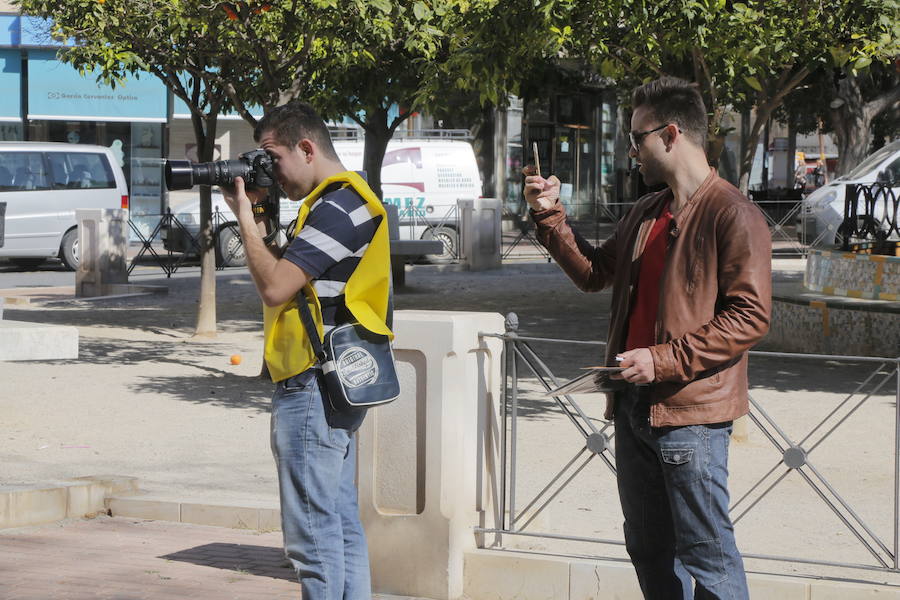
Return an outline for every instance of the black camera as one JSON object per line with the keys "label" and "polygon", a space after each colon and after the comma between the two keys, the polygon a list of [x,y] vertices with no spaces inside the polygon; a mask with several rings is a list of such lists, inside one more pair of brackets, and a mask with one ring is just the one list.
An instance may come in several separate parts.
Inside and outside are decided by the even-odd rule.
{"label": "black camera", "polygon": [[247,188],[268,188],[275,185],[272,158],[262,149],[256,149],[240,155],[238,159],[217,161],[205,163],[194,163],[184,160],[165,160],[165,180],[167,189],[172,190],[189,189],[196,185],[217,185],[232,186],[236,177],[242,177]]}

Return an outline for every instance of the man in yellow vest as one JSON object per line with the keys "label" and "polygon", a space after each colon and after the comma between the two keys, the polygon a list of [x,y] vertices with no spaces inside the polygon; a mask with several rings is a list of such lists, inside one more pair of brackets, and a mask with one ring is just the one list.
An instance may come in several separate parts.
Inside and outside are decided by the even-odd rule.
{"label": "man in yellow vest", "polygon": [[390,281],[388,232],[384,208],[360,174],[346,171],[334,149],[325,123],[309,105],[296,101],[272,110],[258,123],[253,137],[272,159],[274,176],[289,198],[303,201],[290,242],[285,249],[275,244],[264,205],[265,190],[246,189],[241,177],[223,194],[238,221],[250,271],[264,306],[266,366],[276,386],[272,404],[271,443],[278,470],[285,552],[296,570],[304,600],[368,600],[371,595],[367,547],[358,512],[353,435],[365,418],[365,409],[338,412],[331,407],[317,361],[297,310],[298,292],[311,308],[320,336],[339,324],[356,320],[371,331],[391,336],[386,324]]}

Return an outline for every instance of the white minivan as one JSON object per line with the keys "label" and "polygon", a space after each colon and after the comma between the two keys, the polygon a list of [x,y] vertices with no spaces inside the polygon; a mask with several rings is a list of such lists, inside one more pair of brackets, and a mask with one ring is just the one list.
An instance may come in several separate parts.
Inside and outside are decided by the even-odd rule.
{"label": "white minivan", "polygon": [[79,262],[77,223],[74,210],[81,208],[128,208],[129,193],[123,172],[111,149],[102,146],[36,142],[0,142],[0,202],[5,203],[5,237],[0,256],[22,267],[34,267],[48,259],[58,257],[67,268],[74,270]]}
{"label": "white minivan", "polygon": [[[457,212],[457,200],[476,199],[482,196],[482,183],[474,151],[470,143],[462,140],[430,139],[403,139],[389,141],[381,169],[383,203],[398,206],[401,239],[436,239],[443,242],[446,256],[458,256],[459,216]],[[362,170],[364,141],[335,141],[334,146],[345,167],[351,170]]]}
{"label": "white minivan", "polygon": [[[381,169],[383,202],[397,206],[400,224],[400,239],[436,239],[443,242],[445,251],[442,257],[457,257],[459,238],[457,201],[461,199],[476,199],[481,196],[482,184],[473,148],[468,142],[460,140],[422,139],[391,140],[387,147]],[[163,230],[165,248],[180,252],[196,250],[187,237],[197,237],[199,230],[199,192],[195,189],[169,193],[169,205],[180,226]],[[243,266],[246,260],[231,212],[218,189],[213,188],[212,207],[215,218],[217,262],[225,266]],[[340,141],[334,141],[334,148],[347,170],[361,171],[363,164],[364,140]],[[301,202],[281,198],[280,219],[285,226],[297,216]]]}
{"label": "white minivan", "polygon": [[[884,195],[892,193],[894,198],[900,197],[900,140],[895,140],[866,157],[862,162],[846,174],[817,189],[802,200],[802,213],[798,217],[798,234],[800,241],[815,246],[830,247],[840,242],[839,230],[844,218],[845,203],[848,187],[853,184],[868,185],[876,183],[890,184],[894,187],[882,187]],[[869,216],[878,224],[886,223],[885,202],[878,202],[875,207],[877,214]],[[858,201],[857,212],[863,212],[863,205]]]}

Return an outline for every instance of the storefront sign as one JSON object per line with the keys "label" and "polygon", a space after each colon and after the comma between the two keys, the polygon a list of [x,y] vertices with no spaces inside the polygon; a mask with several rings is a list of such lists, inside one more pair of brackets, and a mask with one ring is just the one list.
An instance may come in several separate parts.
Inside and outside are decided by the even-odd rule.
{"label": "storefront sign", "polygon": [[4,90],[4,94],[0,94],[0,121],[11,122],[21,122],[21,52],[17,50],[0,50],[0,89]]}
{"label": "storefront sign", "polygon": [[114,88],[96,83],[96,75],[88,74],[83,76],[72,66],[56,59],[56,51],[38,50],[28,52],[28,119],[148,122],[166,122],[167,97],[166,88],[159,79],[148,73],[139,77],[129,76]]}

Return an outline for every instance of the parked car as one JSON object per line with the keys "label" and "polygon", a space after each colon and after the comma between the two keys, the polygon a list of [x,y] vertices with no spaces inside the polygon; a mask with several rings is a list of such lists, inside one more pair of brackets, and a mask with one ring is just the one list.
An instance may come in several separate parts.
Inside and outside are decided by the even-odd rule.
{"label": "parked car", "polygon": [[102,146],[36,142],[0,142],[0,202],[6,202],[5,227],[5,243],[0,249],[0,256],[21,267],[32,268],[51,258],[60,258],[65,267],[74,270],[79,262],[78,236],[75,210],[81,208],[128,209],[129,194],[124,174],[111,149]]}
{"label": "parked car", "polygon": [[[458,230],[457,200],[481,196],[481,181],[472,145],[462,140],[438,140],[410,139],[389,142],[382,165],[383,203],[397,205],[400,224],[400,239],[436,239],[443,242],[445,251],[442,257],[457,255],[459,239]],[[197,253],[197,248],[190,238],[196,240],[199,232],[199,191],[194,189],[169,193],[169,204],[173,214],[183,228],[176,226],[165,229],[162,234],[165,248],[177,252]],[[217,235],[216,252],[217,264],[227,266],[243,266],[246,261],[236,222],[220,191],[214,187],[212,199],[214,229]],[[362,170],[364,141],[334,141],[335,149],[346,169]],[[301,203],[282,198],[280,206],[280,217],[283,226],[287,226],[297,215]]]}
{"label": "parked car", "polygon": [[[811,193],[802,201],[801,213],[798,217],[798,235],[801,242],[816,246],[831,246],[841,242],[840,227],[844,219],[845,202],[848,186],[855,184],[870,185],[875,183],[890,184],[895,198],[900,194],[900,140],[896,140],[866,157],[860,164],[845,175],[834,180]],[[879,227],[884,222],[886,203],[879,202],[875,207],[879,212],[870,216]],[[863,208],[861,200],[856,211],[862,214]]]}

